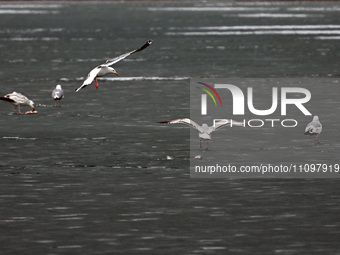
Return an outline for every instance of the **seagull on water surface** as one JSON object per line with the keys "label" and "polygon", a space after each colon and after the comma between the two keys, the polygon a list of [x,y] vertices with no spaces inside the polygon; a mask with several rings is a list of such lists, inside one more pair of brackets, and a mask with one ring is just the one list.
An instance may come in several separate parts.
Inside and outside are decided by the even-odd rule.
{"label": "seagull on water surface", "polygon": [[27,114],[32,113],[37,113],[34,108],[34,102],[23,95],[20,93],[15,92],[8,94],[3,97],[0,97],[0,100],[6,101],[12,103],[15,107],[17,115],[18,114],[22,114],[20,110],[20,106],[29,106],[33,109],[30,111],[26,112]]}
{"label": "seagull on water surface", "polygon": [[95,80],[95,83],[97,90],[99,85],[96,77],[101,77],[111,73],[114,74],[118,75],[118,74],[115,69],[110,66],[122,60],[130,55],[143,50],[149,46],[152,42],[152,40],[148,40],[142,47],[121,55],[115,58],[106,61],[105,63],[98,66],[91,70],[87,77],[81,86],[75,90],[77,92],[81,89],[89,85]]}
{"label": "seagull on water surface", "polygon": [[312,122],[308,123],[305,129],[305,135],[309,135],[310,137],[310,145],[311,143],[311,137],[314,136],[315,136],[316,142],[316,144],[320,144],[321,142],[317,139],[318,135],[322,132],[322,125],[319,120],[319,118],[318,116],[314,116]]}
{"label": "seagull on water surface", "polygon": [[56,107],[60,107],[61,106],[60,101],[64,96],[64,91],[62,89],[61,85],[57,85],[55,89],[52,92],[52,98],[53,98],[55,102],[54,106]]}
{"label": "seagull on water surface", "polygon": [[163,121],[158,123],[167,124],[175,124],[179,123],[180,124],[184,124],[196,129],[199,131],[200,144],[200,148],[202,148],[202,140],[205,140],[207,145],[205,150],[208,150],[208,143],[210,139],[211,141],[211,133],[223,127],[228,126],[246,126],[246,124],[242,122],[235,121],[230,119],[226,119],[222,122],[219,123],[214,126],[209,126],[206,124],[199,125],[194,121],[188,118],[182,118],[173,120],[167,121]]}

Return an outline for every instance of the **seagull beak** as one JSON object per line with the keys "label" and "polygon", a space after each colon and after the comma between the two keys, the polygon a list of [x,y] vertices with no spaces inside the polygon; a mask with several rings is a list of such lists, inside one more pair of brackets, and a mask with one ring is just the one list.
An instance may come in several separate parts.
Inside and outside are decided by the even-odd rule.
{"label": "seagull beak", "polygon": [[115,74],[118,76],[120,75],[116,72]]}

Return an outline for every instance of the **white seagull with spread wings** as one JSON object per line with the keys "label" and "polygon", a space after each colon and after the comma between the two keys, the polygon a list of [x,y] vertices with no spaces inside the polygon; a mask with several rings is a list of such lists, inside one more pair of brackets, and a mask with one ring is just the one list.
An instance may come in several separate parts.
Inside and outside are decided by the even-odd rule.
{"label": "white seagull with spread wings", "polygon": [[158,123],[167,124],[175,124],[179,123],[180,124],[184,124],[194,128],[198,130],[199,132],[200,144],[200,148],[202,148],[202,140],[205,140],[207,144],[206,150],[208,150],[208,141],[211,140],[211,133],[223,127],[228,126],[246,126],[246,124],[242,122],[235,121],[231,119],[225,119],[222,123],[222,121],[218,123],[214,126],[209,126],[205,124],[200,125],[188,118],[182,118],[173,120],[167,121],[163,121]]}
{"label": "white seagull with spread wings", "polygon": [[101,77],[111,73],[117,75],[118,77],[118,74],[115,69],[110,66],[122,60],[130,55],[143,50],[149,46],[152,42],[152,40],[148,40],[143,46],[130,52],[124,54],[112,59],[106,61],[105,63],[98,66],[91,70],[87,77],[81,86],[75,90],[77,92],[81,89],[89,85],[95,80],[96,87],[98,90],[99,83],[98,85],[97,77]]}
{"label": "white seagull with spread wings", "polygon": [[320,135],[322,131],[322,125],[319,120],[319,118],[318,116],[314,116],[312,122],[308,123],[305,129],[305,135],[310,135],[310,145],[311,143],[311,137],[314,136],[315,136],[316,142],[316,144],[320,144],[321,142],[317,139],[318,135]]}
{"label": "white seagull with spread wings", "polygon": [[37,113],[34,108],[34,102],[23,95],[20,93],[15,92],[8,94],[3,97],[0,97],[0,100],[6,101],[12,103],[15,107],[17,115],[18,114],[22,114],[20,110],[20,106],[29,106],[33,109],[30,111],[26,112],[26,114],[35,113]]}

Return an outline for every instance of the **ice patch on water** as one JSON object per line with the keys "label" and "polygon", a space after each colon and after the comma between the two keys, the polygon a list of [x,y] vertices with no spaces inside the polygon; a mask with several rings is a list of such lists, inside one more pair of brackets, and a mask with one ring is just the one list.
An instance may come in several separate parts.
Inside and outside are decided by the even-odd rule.
{"label": "ice patch on water", "polygon": [[[104,77],[98,78],[98,80],[105,81],[168,81],[175,80],[173,81],[187,80],[191,78],[189,77],[181,77],[177,76],[169,77],[151,77],[139,76],[137,77]],[[66,78],[62,78],[58,81],[65,82],[69,82],[74,80],[74,79]],[[77,77],[79,78],[75,78],[76,81],[82,81],[86,78],[84,77]]]}
{"label": "ice patch on water", "polygon": [[60,32],[64,30],[63,28],[51,28],[47,29],[43,28],[39,28],[21,29],[6,29],[8,28],[0,30],[0,33],[17,34],[31,34],[35,33],[52,32]]}
{"label": "ice patch on water", "polygon": [[181,29],[190,30],[219,30],[217,31],[225,30],[227,31],[232,30],[230,31],[239,30],[289,30],[289,29],[293,30],[302,29],[300,30],[319,29],[340,29],[340,25],[334,24],[320,24],[316,25],[254,25],[232,26],[213,26],[191,27],[183,27],[185,28],[178,27],[172,27],[168,29],[171,30],[177,30]]}
{"label": "ice patch on water", "polygon": [[165,34],[171,36],[173,35],[196,36],[228,36],[255,35],[340,35],[340,30],[257,30],[255,31],[215,31],[193,32],[169,32]]}
{"label": "ice patch on water", "polygon": [[101,80],[116,81],[132,81],[149,80],[178,80],[186,80],[190,78],[188,77],[176,77],[178,76],[172,77],[147,77],[142,76],[138,77],[115,77],[111,78],[111,77],[104,78],[100,78]]}
{"label": "ice patch on water", "polygon": [[2,137],[3,139],[14,140],[36,140],[39,138],[29,138],[15,137]]}
{"label": "ice patch on water", "polygon": [[4,38],[0,40],[7,41],[18,41],[22,42],[31,41],[40,41],[38,40],[45,41],[56,41],[60,40],[59,38],[55,37],[44,37],[40,38],[36,37],[14,37],[10,38]]}
{"label": "ice patch on water", "polygon": [[254,13],[252,14],[237,14],[238,17],[245,18],[298,18],[315,17],[323,17],[323,15],[315,14],[303,14],[285,13]]}
{"label": "ice patch on water", "polygon": [[84,247],[81,245],[66,245],[64,246],[57,246],[58,249],[76,249]]}
{"label": "ice patch on water", "polygon": [[172,12],[185,11],[195,12],[212,11],[216,12],[216,11],[220,12],[224,12],[229,11],[229,12],[242,11],[277,11],[280,9],[276,7],[224,7],[218,6],[216,7],[151,7],[147,9],[150,11],[168,11]]}
{"label": "ice patch on water", "polygon": [[319,37],[315,37],[315,39],[322,40],[340,40],[340,36],[317,36]]}
{"label": "ice patch on water", "polygon": [[34,243],[43,244],[49,244],[57,242],[54,240],[38,240],[33,242],[36,242]]}
{"label": "ice patch on water", "polygon": [[23,4],[21,1],[20,4],[16,4],[2,3],[0,4],[0,8],[4,8],[21,9],[49,9],[60,8],[63,6],[60,4],[39,4],[35,3],[29,4]]}
{"label": "ice patch on water", "polygon": [[340,11],[340,8],[338,7],[334,6],[332,7],[291,7],[286,9],[289,11],[302,11],[319,12],[323,12],[336,11]]}
{"label": "ice patch on water", "polygon": [[60,11],[55,11],[39,10],[23,10],[7,9],[0,9],[0,14],[58,14],[59,12]]}

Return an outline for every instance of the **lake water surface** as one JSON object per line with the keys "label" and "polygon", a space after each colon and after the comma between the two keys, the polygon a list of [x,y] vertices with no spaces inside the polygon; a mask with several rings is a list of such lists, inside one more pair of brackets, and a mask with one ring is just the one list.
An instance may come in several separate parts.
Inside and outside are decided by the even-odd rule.
{"label": "lake water surface", "polygon": [[[156,122],[190,116],[189,77],[220,78],[230,77],[247,78],[339,78],[340,38],[340,4],[336,2],[308,3],[295,2],[188,3],[29,3],[0,3],[0,60],[1,96],[14,91],[23,93],[35,102],[38,115],[15,115],[13,106],[5,102],[0,103],[0,254],[269,254],[340,254],[340,195],[338,179],[190,179],[189,165],[190,153],[190,127],[180,126],[163,126]],[[278,145],[272,137],[257,133],[265,141],[248,134],[242,137],[249,139],[247,154],[251,153],[254,160],[264,152],[274,161],[295,161],[300,157],[308,161],[308,155],[321,155],[323,161],[336,161],[339,149],[338,90],[332,91],[318,88],[317,92],[326,95],[320,118],[325,127],[321,146],[308,146],[308,137],[296,134],[286,140],[280,136]],[[99,91],[93,84],[75,94],[74,89],[80,86],[89,71],[106,60],[132,50],[144,44],[150,38],[154,43],[148,48],[114,65],[120,77],[107,76],[99,80]],[[56,84],[61,84],[66,93],[60,108],[54,108],[51,93]],[[228,137],[231,144],[230,157],[243,157],[245,142],[237,144],[237,138]],[[288,153],[295,149],[299,154]]]}

